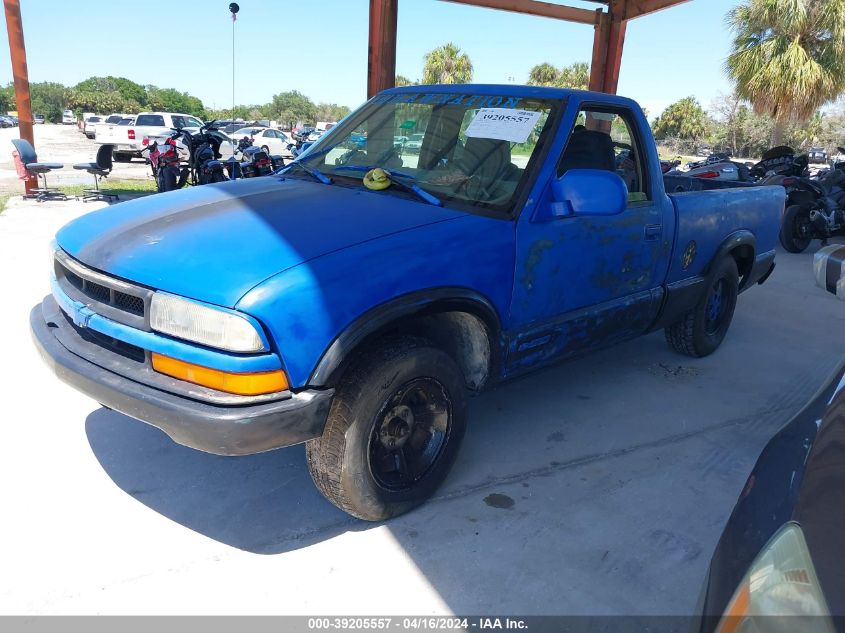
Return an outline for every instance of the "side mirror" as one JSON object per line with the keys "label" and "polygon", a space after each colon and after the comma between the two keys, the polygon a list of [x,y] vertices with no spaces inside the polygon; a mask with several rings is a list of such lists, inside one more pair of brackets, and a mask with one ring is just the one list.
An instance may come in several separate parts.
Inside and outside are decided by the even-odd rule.
{"label": "side mirror", "polygon": [[570,169],[561,177],[552,182],[552,201],[546,219],[576,215],[585,216],[610,216],[622,213],[628,205],[628,190],[623,180],[615,172],[591,169]]}

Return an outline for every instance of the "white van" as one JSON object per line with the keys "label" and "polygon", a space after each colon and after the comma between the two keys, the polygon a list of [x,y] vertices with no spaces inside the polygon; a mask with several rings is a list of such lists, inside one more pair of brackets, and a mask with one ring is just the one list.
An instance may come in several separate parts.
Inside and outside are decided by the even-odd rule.
{"label": "white van", "polygon": [[62,124],[68,124],[73,125],[77,123],[77,119],[72,110],[68,109],[63,111],[62,120]]}

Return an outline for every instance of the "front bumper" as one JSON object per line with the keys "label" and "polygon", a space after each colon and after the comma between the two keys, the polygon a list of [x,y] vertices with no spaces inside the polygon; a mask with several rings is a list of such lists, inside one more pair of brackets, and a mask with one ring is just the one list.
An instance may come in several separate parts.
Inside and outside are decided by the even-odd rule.
{"label": "front bumper", "polygon": [[61,343],[57,335],[74,336],[73,329],[52,297],[47,297],[42,303],[34,307],[30,315],[31,334],[39,353],[58,378],[96,400],[104,406],[159,428],[178,443],[205,452],[221,455],[247,455],[301,443],[320,436],[326,421],[334,390],[308,390],[297,393],[284,400],[237,406],[224,406],[199,401],[138,382],[104,367],[97,362],[102,355],[103,363],[114,366],[115,358],[93,344],[88,347],[84,358],[72,352]]}

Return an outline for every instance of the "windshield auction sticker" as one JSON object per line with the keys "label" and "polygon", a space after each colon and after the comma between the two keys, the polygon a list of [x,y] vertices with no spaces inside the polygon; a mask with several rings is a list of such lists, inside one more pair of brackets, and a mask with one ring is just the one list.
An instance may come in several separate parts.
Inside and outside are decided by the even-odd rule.
{"label": "windshield auction sticker", "polygon": [[464,133],[469,137],[501,140],[515,143],[525,143],[541,116],[541,112],[537,111],[508,109],[504,108],[481,108]]}

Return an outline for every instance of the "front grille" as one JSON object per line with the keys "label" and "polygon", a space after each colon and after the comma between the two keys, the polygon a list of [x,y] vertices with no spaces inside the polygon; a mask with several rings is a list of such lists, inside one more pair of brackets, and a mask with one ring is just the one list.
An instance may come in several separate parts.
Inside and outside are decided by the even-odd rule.
{"label": "front grille", "polygon": [[90,305],[94,311],[134,327],[143,326],[150,291],[88,269],[61,253],[57,253],[56,261],[56,275],[58,280],[66,282],[65,289],[74,299]]}
{"label": "front grille", "polygon": [[140,316],[144,316],[145,310],[144,302],[142,298],[118,291],[115,291],[115,295],[114,300],[116,307]]}

